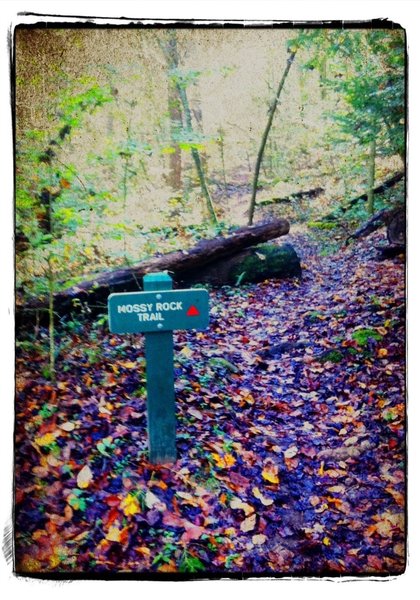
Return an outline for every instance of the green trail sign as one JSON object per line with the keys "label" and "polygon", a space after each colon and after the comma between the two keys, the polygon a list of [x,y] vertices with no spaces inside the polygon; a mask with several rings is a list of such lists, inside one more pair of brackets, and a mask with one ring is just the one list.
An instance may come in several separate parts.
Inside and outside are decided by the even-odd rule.
{"label": "green trail sign", "polygon": [[206,289],[172,290],[172,279],[167,273],[151,273],[143,277],[144,292],[110,294],[108,301],[108,310],[110,331],[114,333],[145,333],[146,376],[147,386],[147,410],[149,457],[152,463],[174,462],[176,458],[176,447],[175,442],[176,428],[173,356],[173,329],[205,329],[209,322],[209,297]]}
{"label": "green trail sign", "polygon": [[111,331],[115,333],[144,333],[160,331],[172,331],[176,329],[204,329],[209,325],[208,292],[203,289],[192,289],[190,290],[158,290],[151,292],[123,293],[111,294],[108,299],[110,326]]}

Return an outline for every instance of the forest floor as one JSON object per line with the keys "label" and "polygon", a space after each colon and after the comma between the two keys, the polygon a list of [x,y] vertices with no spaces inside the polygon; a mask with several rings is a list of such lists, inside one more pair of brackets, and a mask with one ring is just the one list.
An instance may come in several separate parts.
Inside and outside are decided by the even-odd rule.
{"label": "forest floor", "polygon": [[53,385],[40,375],[46,363],[46,335],[43,331],[35,343],[18,344],[16,373],[15,512],[15,568],[18,573],[62,574],[67,579],[78,573],[97,576],[119,573],[204,576],[208,574],[322,575],[399,574],[405,569],[405,258],[379,261],[374,246],[383,236],[381,232],[326,257],[314,240],[301,233],[287,236],[302,258],[303,278],[211,290],[211,326],[204,332],[174,332],[178,462],[171,465],[153,465],[148,462],[145,399],[145,367],[142,336],[113,336],[100,321],[71,323],[61,335],[57,382]]}

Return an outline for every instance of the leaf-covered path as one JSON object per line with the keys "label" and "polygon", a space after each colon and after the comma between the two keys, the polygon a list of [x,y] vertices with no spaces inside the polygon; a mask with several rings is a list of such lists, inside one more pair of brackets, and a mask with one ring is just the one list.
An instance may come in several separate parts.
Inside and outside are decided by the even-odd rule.
{"label": "leaf-covered path", "polygon": [[46,358],[27,343],[18,349],[16,423],[16,565],[18,572],[95,573],[115,572],[149,573],[292,574],[395,574],[405,570],[405,314],[404,261],[400,258],[378,262],[373,245],[379,234],[331,256],[321,256],[307,236],[289,236],[303,259],[302,280],[269,281],[262,284],[211,291],[211,327],[204,332],[175,333],[178,462],[158,467],[147,462],[143,337],[109,335],[105,327],[90,323],[70,325],[62,338],[58,383],[51,386],[40,374]]}

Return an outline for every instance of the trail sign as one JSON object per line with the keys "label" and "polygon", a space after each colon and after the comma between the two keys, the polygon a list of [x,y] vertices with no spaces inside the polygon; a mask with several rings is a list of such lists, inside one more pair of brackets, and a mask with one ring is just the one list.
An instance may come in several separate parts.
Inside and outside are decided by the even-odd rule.
{"label": "trail sign", "polygon": [[144,292],[113,293],[108,298],[108,309],[110,330],[114,333],[145,333],[146,376],[147,388],[147,411],[149,458],[152,463],[174,462],[176,458],[176,426],[173,358],[173,329],[205,329],[209,322],[209,299],[207,289],[172,290],[172,278],[166,273],[151,273],[143,277]]}
{"label": "trail sign", "polygon": [[[151,292],[119,293],[110,295],[108,299],[110,326],[111,331],[115,333],[143,333],[161,331],[172,331],[176,329],[204,329],[209,325],[208,292],[203,289],[190,289],[188,290],[158,290]],[[157,281],[150,278],[150,282]]]}

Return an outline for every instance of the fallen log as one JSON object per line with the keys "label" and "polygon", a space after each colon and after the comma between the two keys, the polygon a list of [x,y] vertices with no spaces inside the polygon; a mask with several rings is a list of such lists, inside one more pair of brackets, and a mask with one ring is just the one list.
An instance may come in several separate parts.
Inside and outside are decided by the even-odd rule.
{"label": "fallen log", "polygon": [[[286,219],[272,219],[265,222],[243,227],[226,236],[218,236],[212,239],[204,239],[188,250],[180,250],[148,259],[132,267],[116,269],[98,275],[54,294],[54,305],[56,314],[63,315],[102,303],[104,309],[107,296],[113,292],[138,291],[142,289],[142,277],[147,273],[161,271],[166,271],[170,273],[176,283],[190,272],[199,271],[209,264],[231,256],[249,247],[288,234],[290,226]],[[19,314],[36,309],[46,309],[48,305],[47,298],[42,298],[17,308],[16,315],[18,324]]]}
{"label": "fallen log", "polygon": [[198,282],[214,286],[231,285],[239,285],[245,283],[254,283],[263,281],[267,279],[276,279],[290,277],[300,277],[301,273],[300,259],[292,245],[287,243],[279,245],[266,243],[248,248],[228,257],[205,266],[198,271],[192,271],[182,278],[182,283],[189,284]]}
{"label": "fallen log", "polygon": [[350,235],[346,238],[346,246],[351,239],[357,239],[366,236],[382,227],[387,226],[387,234],[390,244],[398,244],[404,247],[405,243],[405,210],[399,206],[388,209],[383,209],[377,212]]}
{"label": "fallen log", "polygon": [[[365,193],[355,198],[354,198],[344,205],[339,207],[333,212],[323,216],[320,220],[325,221],[334,220],[338,219],[340,215],[337,213],[343,214],[352,207],[356,204],[361,201],[367,201],[368,195]],[[396,185],[400,181],[404,178],[406,172],[397,172],[394,176],[390,178],[380,185],[376,187],[373,191],[375,195],[379,195],[384,193],[388,189]]]}
{"label": "fallen log", "polygon": [[397,256],[405,256],[405,245],[397,244],[395,245],[376,245],[375,248],[378,252],[379,256],[379,259],[385,260],[386,259],[393,258]]}
{"label": "fallen log", "polygon": [[324,188],[319,187],[308,190],[296,192],[286,197],[275,197],[265,200],[261,200],[257,202],[257,206],[264,206],[281,203],[282,204],[287,204],[292,203],[303,200],[313,200],[326,190],[322,189]]}

